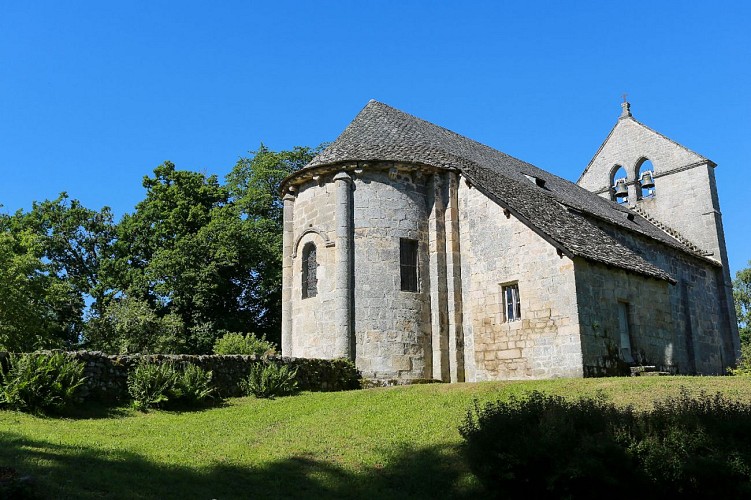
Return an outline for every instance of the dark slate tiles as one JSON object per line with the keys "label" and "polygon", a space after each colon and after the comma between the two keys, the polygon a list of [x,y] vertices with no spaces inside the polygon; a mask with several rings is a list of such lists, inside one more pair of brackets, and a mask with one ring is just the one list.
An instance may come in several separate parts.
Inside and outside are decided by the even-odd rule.
{"label": "dark slate tiles", "polygon": [[[676,249],[696,256],[690,249],[629,209],[594,194],[565,179],[475,141],[376,101],[370,101],[335,141],[315,158],[304,170],[331,164],[361,161],[390,161],[423,164],[438,167],[459,169],[465,177],[498,203],[516,213],[529,225],[563,250],[580,257],[657,278],[673,281],[668,273],[651,264],[598,228],[589,218],[594,218],[627,230],[636,232]],[[543,180],[544,188],[532,182],[526,175]]]}

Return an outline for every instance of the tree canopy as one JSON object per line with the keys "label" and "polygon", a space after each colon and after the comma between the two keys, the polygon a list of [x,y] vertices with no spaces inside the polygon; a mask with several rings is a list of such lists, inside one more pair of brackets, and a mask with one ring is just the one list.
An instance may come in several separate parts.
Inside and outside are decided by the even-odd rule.
{"label": "tree canopy", "polygon": [[41,347],[80,346],[112,352],[164,352],[209,353],[216,339],[228,332],[255,333],[278,343],[280,335],[282,224],[281,180],[309,162],[320,148],[296,147],[289,151],[272,152],[262,144],[258,150],[240,158],[223,183],[214,175],[180,169],[166,161],[143,179],[145,198],[116,224],[110,209],[91,210],[63,192],[57,199],[34,203],[30,211],[0,216],[0,349],[21,351]]}
{"label": "tree canopy", "polygon": [[[742,345],[751,346],[751,267],[737,271],[735,280],[733,280],[733,294],[741,341]],[[749,266],[751,266],[750,260]]]}

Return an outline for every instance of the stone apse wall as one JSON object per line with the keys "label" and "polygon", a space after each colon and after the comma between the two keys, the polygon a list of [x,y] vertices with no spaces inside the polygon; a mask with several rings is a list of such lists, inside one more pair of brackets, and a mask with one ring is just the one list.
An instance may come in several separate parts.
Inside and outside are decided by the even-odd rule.
{"label": "stone apse wall", "polygon": [[[431,347],[429,241],[428,233],[430,177],[412,169],[406,170],[391,166],[372,170],[353,170],[323,173],[296,187],[294,194],[285,196],[285,254],[284,299],[282,353],[303,357],[341,357],[353,359],[366,378],[420,379],[432,377]],[[418,290],[413,292],[400,291],[400,238],[418,241]],[[313,297],[302,297],[302,250],[309,241],[317,245],[317,294]]]}

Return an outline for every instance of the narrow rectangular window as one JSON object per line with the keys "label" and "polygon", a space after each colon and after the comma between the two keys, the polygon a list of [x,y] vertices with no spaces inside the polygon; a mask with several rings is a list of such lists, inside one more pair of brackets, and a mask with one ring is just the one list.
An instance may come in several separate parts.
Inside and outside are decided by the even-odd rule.
{"label": "narrow rectangular window", "polygon": [[503,286],[502,289],[504,304],[505,317],[506,321],[516,321],[521,319],[521,309],[519,292],[518,283],[514,283]]}
{"label": "narrow rectangular window", "polygon": [[402,238],[400,240],[400,261],[401,291],[418,292],[418,287],[417,271],[418,241],[416,240]]}
{"label": "narrow rectangular window", "polygon": [[620,343],[621,356],[624,361],[631,364],[634,360],[632,354],[630,334],[629,313],[629,303],[618,301],[618,317],[619,321]]}
{"label": "narrow rectangular window", "polygon": [[316,247],[311,241],[303,246],[302,261],[302,299],[313,297],[317,295],[317,265]]}

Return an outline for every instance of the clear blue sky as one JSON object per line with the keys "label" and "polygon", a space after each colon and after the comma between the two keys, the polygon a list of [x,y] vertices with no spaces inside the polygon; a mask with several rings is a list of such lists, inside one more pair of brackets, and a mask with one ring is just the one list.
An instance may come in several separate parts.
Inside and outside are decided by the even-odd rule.
{"label": "clear blue sky", "polygon": [[715,161],[732,274],[751,260],[748,229],[749,167],[751,160],[751,11],[748,2],[641,2],[502,2],[435,1],[177,2],[14,2],[0,0],[0,202],[9,213],[65,191],[91,208],[112,207],[119,218],[145,196],[140,180],[166,159],[183,168],[225,175],[237,159],[263,142],[275,150],[333,140],[371,97],[470,137],[575,181],[617,119],[621,94],[627,91],[636,119]]}

